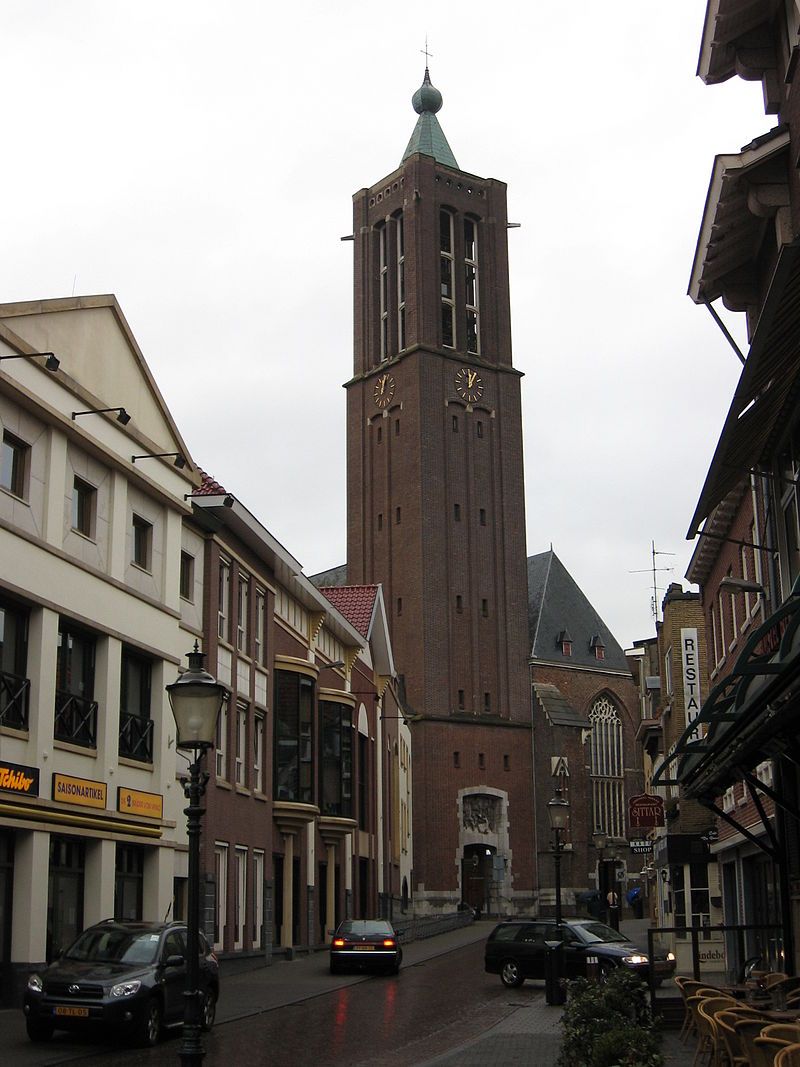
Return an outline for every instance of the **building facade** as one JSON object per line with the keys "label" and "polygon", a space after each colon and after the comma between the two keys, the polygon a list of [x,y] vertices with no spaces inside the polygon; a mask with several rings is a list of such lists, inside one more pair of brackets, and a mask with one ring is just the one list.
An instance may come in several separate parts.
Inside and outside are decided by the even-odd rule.
{"label": "building facade", "polygon": [[[696,303],[710,305],[717,300],[746,316],[748,347],[740,377],[690,525],[689,536],[707,540],[719,539],[720,512],[737,492],[756,492],[751,517],[738,505],[734,510],[753,525],[723,535],[737,550],[706,567],[704,602],[711,612],[715,603],[717,678],[703,704],[697,724],[680,737],[660,779],[679,782],[685,794],[701,802],[734,832],[721,852],[725,911],[748,915],[745,860],[754,876],[749,914],[759,907],[754,888],[760,886],[764,925],[755,948],[766,964],[796,970],[800,903],[800,798],[797,768],[798,641],[800,602],[795,594],[800,565],[800,526],[797,499],[800,360],[796,348],[800,283],[800,184],[796,163],[800,151],[799,94],[795,87],[800,11],[796,2],[739,4],[733,0],[710,0],[704,21],[698,74],[709,85],[737,76],[761,82],[766,114],[776,116],[775,126],[757,134],[741,151],[716,156],[691,273],[689,294]],[[731,650],[733,611],[738,632],[750,621],[740,643]],[[734,598],[729,578],[745,583]],[[692,570],[701,578],[702,547]],[[740,548],[751,549],[754,556],[736,554]]]}
{"label": "building facade", "polygon": [[557,793],[569,802],[569,829],[563,836],[565,848],[561,861],[562,907],[570,913],[591,902],[594,913],[606,910],[608,894],[614,891],[620,899],[640,880],[641,858],[630,851],[628,835],[628,799],[642,792],[642,773],[636,737],[640,719],[638,695],[625,653],[553,550],[528,558],[530,669],[533,703],[534,793],[539,802],[536,809],[536,837],[539,869],[540,905],[546,913],[555,907],[553,844],[545,802]]}
{"label": "building facade", "polygon": [[84,927],[109,916],[165,918],[186,880],[184,797],[176,777],[175,728],[163,686],[173,681],[190,645],[180,623],[179,569],[182,523],[189,511],[183,497],[199,482],[187,452],[115,298],[109,296],[0,306],[0,720],[0,994],[6,1004],[18,998],[28,970],[53,958]]}
{"label": "building facade", "polygon": [[425,71],[425,81],[412,100],[419,119],[399,168],[354,196],[355,298],[354,375],[347,384],[348,544],[347,581],[382,584],[398,667],[401,701],[414,723],[414,812],[427,831],[416,836],[413,895],[417,912],[451,910],[464,900],[480,908],[530,910],[533,890],[530,711],[526,663],[525,524],[519,373],[512,364],[507,243],[506,187],[460,170],[436,117],[443,100]]}

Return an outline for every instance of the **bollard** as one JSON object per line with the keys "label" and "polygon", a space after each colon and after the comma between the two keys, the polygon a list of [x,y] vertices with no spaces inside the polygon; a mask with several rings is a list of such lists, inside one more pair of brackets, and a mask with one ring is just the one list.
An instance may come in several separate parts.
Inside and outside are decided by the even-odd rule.
{"label": "bollard", "polygon": [[563,1005],[566,999],[566,993],[562,979],[561,959],[562,955],[562,941],[546,941],[547,951],[545,959],[545,984],[546,1004],[551,1005]]}

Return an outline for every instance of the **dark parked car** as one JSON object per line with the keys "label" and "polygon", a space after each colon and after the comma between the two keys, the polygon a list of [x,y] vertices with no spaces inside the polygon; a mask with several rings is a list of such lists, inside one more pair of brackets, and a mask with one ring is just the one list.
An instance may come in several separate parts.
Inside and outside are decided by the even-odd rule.
{"label": "dark parked car", "polygon": [[[156,923],[106,920],[85,930],[61,957],[41,972],[29,976],[24,1005],[28,1035],[34,1041],[49,1041],[54,1030],[78,1027],[104,1027],[125,1035],[141,1045],[155,1045],[162,1029],[181,1025],[183,1021],[186,977],[186,926],[180,923]],[[219,991],[218,961],[201,933],[200,938],[200,987],[203,995],[202,1024],[204,1030],[210,1030],[213,1024]]]}
{"label": "dark parked car", "polygon": [[[485,946],[485,971],[499,976],[507,987],[519,987],[526,978],[545,979],[546,957],[551,945],[558,942],[558,929],[554,919],[510,920],[499,924],[491,933]],[[624,966],[647,979],[650,962],[646,951],[606,924],[593,919],[569,918],[561,921],[562,960],[560,973],[567,978],[585,976],[587,956],[597,956],[601,976],[607,975],[613,967]],[[674,955],[657,948],[653,956],[653,980],[658,984],[675,970]]]}
{"label": "dark parked car", "polygon": [[334,934],[330,950],[330,973],[335,974],[351,968],[363,970],[372,969],[385,969],[396,975],[399,971],[402,960],[402,951],[393,928],[389,922],[384,920],[363,920],[351,919],[341,922]]}

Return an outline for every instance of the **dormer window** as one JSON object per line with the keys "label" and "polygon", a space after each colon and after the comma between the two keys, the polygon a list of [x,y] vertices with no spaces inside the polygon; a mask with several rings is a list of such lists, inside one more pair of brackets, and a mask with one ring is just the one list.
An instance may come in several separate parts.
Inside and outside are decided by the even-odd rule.
{"label": "dormer window", "polygon": [[605,645],[600,635],[594,635],[591,640],[590,645],[590,650],[594,652],[595,658],[598,660],[604,660],[605,656]]}
{"label": "dormer window", "polygon": [[557,644],[560,648],[562,655],[566,657],[571,657],[573,644],[571,636],[567,630],[563,630],[558,635],[557,640]]}

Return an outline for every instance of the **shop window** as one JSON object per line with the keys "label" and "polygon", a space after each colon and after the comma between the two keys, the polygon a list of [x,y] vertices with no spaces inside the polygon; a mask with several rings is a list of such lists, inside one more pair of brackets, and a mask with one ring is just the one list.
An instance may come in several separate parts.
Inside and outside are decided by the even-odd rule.
{"label": "shop window", "polygon": [[117,843],[116,850],[114,909],[114,918],[123,921],[140,921],[143,917],[142,905],[143,897],[144,863],[144,850],[142,846]]}

